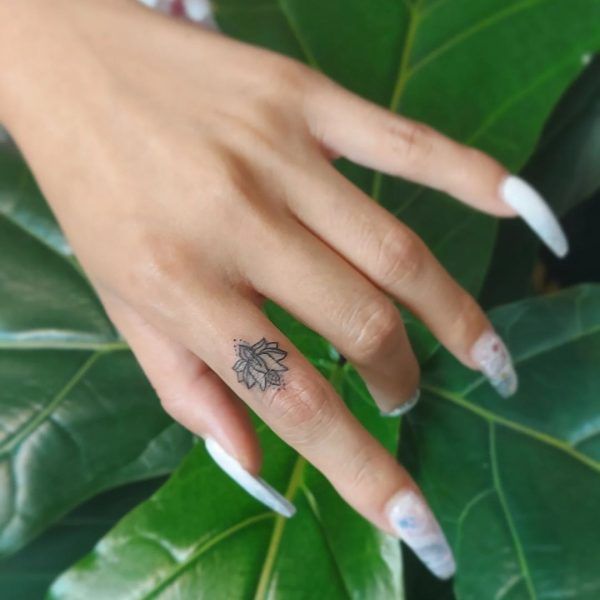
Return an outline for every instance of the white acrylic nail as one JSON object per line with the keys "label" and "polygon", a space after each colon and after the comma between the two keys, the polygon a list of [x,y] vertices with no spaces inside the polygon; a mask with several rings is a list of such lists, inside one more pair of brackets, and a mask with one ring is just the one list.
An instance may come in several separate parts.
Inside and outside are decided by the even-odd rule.
{"label": "white acrylic nail", "polygon": [[505,345],[499,336],[492,330],[488,330],[483,333],[474,344],[471,350],[471,357],[491,384],[501,396],[508,397],[516,392],[518,385],[518,381],[511,357]]}
{"label": "white acrylic nail", "polygon": [[411,490],[403,490],[395,495],[389,502],[387,506],[387,516],[393,530],[414,552],[417,556],[436,577],[443,579],[448,579],[454,575],[456,568],[455,561],[450,547],[440,526],[424,500],[419,494]]}
{"label": "white acrylic nail", "polygon": [[507,175],[500,185],[500,195],[504,202],[511,206],[557,257],[564,257],[568,252],[568,242],[565,234],[558,220],[551,209],[543,198],[535,189],[522,179],[513,175]]}
{"label": "white acrylic nail", "polygon": [[418,402],[420,397],[420,389],[417,389],[415,393],[406,401],[394,409],[388,412],[381,411],[381,415],[385,417],[398,417],[403,415],[410,411]]}
{"label": "white acrylic nail", "polygon": [[290,517],[294,515],[296,511],[296,507],[277,491],[261,478],[253,475],[243,468],[239,462],[229,454],[212,438],[207,438],[205,442],[205,446],[209,454],[220,468],[243,488],[249,494],[273,510],[286,517]]}

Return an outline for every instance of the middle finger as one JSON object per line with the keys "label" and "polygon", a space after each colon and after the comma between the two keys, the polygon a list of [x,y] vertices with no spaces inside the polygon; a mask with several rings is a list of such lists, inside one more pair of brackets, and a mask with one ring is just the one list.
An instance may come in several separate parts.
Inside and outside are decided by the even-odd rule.
{"label": "middle finger", "polygon": [[363,273],[377,286],[397,299],[423,322],[444,346],[464,364],[480,370],[502,396],[508,396],[516,391],[517,379],[508,351],[479,305],[449,274],[416,234],[380,205],[372,200],[325,161],[317,161],[309,177],[304,174],[299,175],[293,186],[294,192],[288,193],[288,206],[301,222]]}

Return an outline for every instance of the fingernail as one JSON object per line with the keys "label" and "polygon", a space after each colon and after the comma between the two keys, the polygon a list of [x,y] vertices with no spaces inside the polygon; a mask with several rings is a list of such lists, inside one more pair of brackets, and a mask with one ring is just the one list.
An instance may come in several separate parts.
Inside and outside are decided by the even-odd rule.
{"label": "fingernail", "polygon": [[500,195],[504,202],[511,206],[556,256],[563,257],[568,253],[568,242],[565,234],[556,216],[541,195],[531,186],[521,178],[513,175],[507,175],[500,185]]}
{"label": "fingernail", "polygon": [[492,330],[488,330],[483,333],[474,344],[471,351],[471,357],[491,384],[502,397],[508,397],[516,392],[518,385],[518,379],[509,353],[505,345],[499,336]]}
{"label": "fingernail", "polygon": [[455,561],[450,547],[439,524],[422,497],[412,490],[398,492],[388,503],[387,514],[391,526],[395,533],[413,550],[416,555],[435,576],[441,579],[448,579],[454,575],[456,568]]}
{"label": "fingernail", "polygon": [[214,439],[209,437],[205,442],[205,446],[209,454],[218,466],[244,489],[248,493],[262,503],[273,510],[286,517],[290,517],[294,515],[296,511],[296,507],[277,491],[261,478],[253,475],[243,468],[238,461],[225,451]]}
{"label": "fingernail", "polygon": [[390,418],[394,417],[398,417],[403,415],[408,412],[418,403],[420,396],[421,391],[418,388],[413,395],[405,402],[394,409],[388,412],[380,411],[381,416]]}

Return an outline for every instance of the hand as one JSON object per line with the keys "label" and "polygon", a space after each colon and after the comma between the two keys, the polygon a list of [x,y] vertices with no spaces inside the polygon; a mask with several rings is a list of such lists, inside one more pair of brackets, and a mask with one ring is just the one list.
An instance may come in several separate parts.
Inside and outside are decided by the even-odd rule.
{"label": "hand", "polygon": [[438,577],[451,577],[455,565],[445,538],[411,477],[351,414],[332,387],[260,310],[265,298],[271,298],[326,338],[358,369],[383,412],[395,416],[412,407],[418,397],[419,369],[393,298],[415,313],[450,351],[469,368],[480,369],[503,396],[515,392],[516,378],[508,353],[476,301],[448,275],[417,235],[346,180],[330,164],[338,156],[439,189],[476,208],[498,216],[522,215],[558,254],[566,253],[566,242],[554,217],[534,191],[486,154],[454,142],[424,124],[399,117],[353,95],[318,73],[283,57],[160,16],[124,0],[43,1],[23,0],[12,12],[13,33],[4,37],[0,115],[23,151],[67,237],[114,323],[124,335],[170,415],[205,440],[212,456],[247,489],[271,507],[289,516],[294,507],[259,478],[260,451],[244,402],[285,440],[323,472],[347,502],[379,528],[403,538]]}

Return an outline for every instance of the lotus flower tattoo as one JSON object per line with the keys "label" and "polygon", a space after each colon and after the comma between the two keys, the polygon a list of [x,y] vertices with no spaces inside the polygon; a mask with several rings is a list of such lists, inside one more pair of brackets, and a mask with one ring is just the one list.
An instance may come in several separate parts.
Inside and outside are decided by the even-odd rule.
{"label": "lotus flower tattoo", "polygon": [[232,368],[237,374],[238,381],[246,385],[249,390],[256,384],[264,391],[269,386],[277,387],[282,385],[281,373],[289,369],[280,362],[289,354],[278,347],[278,342],[268,342],[264,337],[252,346],[240,340],[236,345],[237,354],[239,358]]}

